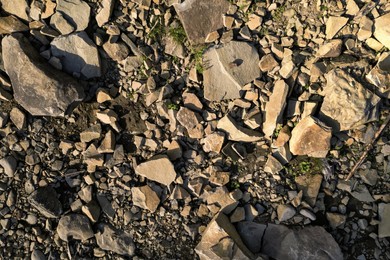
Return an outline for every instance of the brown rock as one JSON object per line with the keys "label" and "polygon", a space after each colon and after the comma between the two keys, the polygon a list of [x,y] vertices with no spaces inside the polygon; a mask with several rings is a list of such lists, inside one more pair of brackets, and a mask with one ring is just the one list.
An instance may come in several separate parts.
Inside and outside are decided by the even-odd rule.
{"label": "brown rock", "polygon": [[153,181],[169,186],[176,178],[176,173],[173,164],[169,160],[167,156],[156,156],[151,159],[145,162],[138,165],[135,169],[135,173]]}
{"label": "brown rock", "polygon": [[230,140],[235,141],[250,142],[254,142],[259,141],[262,137],[260,133],[256,131],[242,127],[232,118],[228,115],[226,115],[226,116],[219,120],[218,123],[217,128],[226,132],[227,138]]}
{"label": "brown rock", "polygon": [[104,42],[103,47],[104,51],[108,54],[109,57],[116,61],[121,61],[128,57],[130,53],[128,47],[123,43],[122,42],[112,43],[109,41],[105,43]]}
{"label": "brown rock", "polygon": [[322,182],[323,176],[322,174],[317,174],[313,175],[303,175],[295,178],[296,183],[298,187],[298,189],[303,191],[303,197],[306,202],[308,202],[311,207],[314,207],[320,187]]}
{"label": "brown rock", "polygon": [[259,66],[261,70],[261,71],[265,72],[272,71],[275,67],[279,65],[277,61],[275,59],[272,54],[268,54],[264,56],[260,59]]}
{"label": "brown rock", "polygon": [[148,210],[152,212],[155,212],[160,202],[160,200],[156,192],[151,189],[148,185],[144,185],[146,186],[138,187],[134,187],[131,189],[132,193],[132,201],[134,205]]}
{"label": "brown rock", "polygon": [[378,40],[385,46],[389,49],[390,49],[390,26],[389,28],[390,20],[390,13],[387,13],[375,19],[374,24],[374,35],[377,40]]}
{"label": "brown rock", "polygon": [[326,39],[332,39],[345,25],[348,21],[348,18],[342,17],[330,16],[332,17],[329,17],[326,23]]}
{"label": "brown rock", "polygon": [[338,57],[341,53],[343,41],[340,39],[334,39],[336,40],[332,40],[322,45],[317,52],[317,57],[322,58],[329,58]]}
{"label": "brown rock", "polygon": [[216,132],[209,135],[208,135],[203,139],[202,140],[203,146],[203,150],[206,152],[212,152],[219,153],[221,149],[224,142],[225,136],[223,133],[219,132]]}
{"label": "brown rock", "polygon": [[29,10],[29,8],[27,0],[11,0],[13,1],[7,0],[0,0],[2,10],[10,14],[12,14],[26,21],[30,20],[29,19],[29,14],[28,16]]}
{"label": "brown rock", "polygon": [[0,17],[0,34],[8,34],[16,32],[28,31],[29,29],[29,27],[27,26],[15,17],[13,16],[7,16],[5,17]]}

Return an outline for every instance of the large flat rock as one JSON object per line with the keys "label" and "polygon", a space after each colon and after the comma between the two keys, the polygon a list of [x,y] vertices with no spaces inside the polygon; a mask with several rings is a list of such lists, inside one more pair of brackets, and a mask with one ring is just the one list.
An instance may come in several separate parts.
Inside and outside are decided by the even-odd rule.
{"label": "large flat rock", "polygon": [[[58,28],[62,28],[60,24],[66,22],[61,19],[64,18],[66,21],[73,29],[66,32],[70,33],[73,31],[81,31],[85,30],[88,26],[90,18],[91,9],[87,3],[81,0],[57,0],[56,14],[51,17],[51,24],[56,28],[63,34],[68,34]],[[62,18],[60,19],[57,18],[59,14]]]}
{"label": "large flat rock", "polygon": [[136,174],[140,175],[146,178],[157,182],[165,185],[169,185],[175,180],[176,176],[176,172],[173,165],[167,156],[156,156],[149,160],[138,165],[135,169]]}
{"label": "large flat rock", "polygon": [[188,38],[191,44],[201,44],[205,42],[206,37],[209,33],[217,30],[223,28],[223,15],[228,11],[229,7],[229,2],[225,0],[187,0],[180,4],[175,4],[174,7],[183,25],[186,32]]}
{"label": "large flat rock", "polygon": [[55,69],[42,58],[27,39],[21,34],[15,34],[5,37],[2,41],[2,51],[4,66],[7,73],[10,78],[14,93],[14,99],[30,113],[35,116],[64,116],[64,115],[74,102],[83,100],[85,94],[81,85],[73,78],[65,73]]}
{"label": "large flat rock", "polygon": [[0,0],[1,8],[6,12],[10,14],[12,14],[26,21],[30,20],[29,19],[29,15],[28,14],[30,9],[27,0]]}
{"label": "large flat rock", "polygon": [[390,25],[389,27],[390,21],[390,13],[385,14],[375,19],[374,24],[374,35],[376,39],[377,39],[385,46],[389,49],[390,49]]}
{"label": "large flat rock", "polygon": [[214,101],[218,101],[226,99],[233,99],[240,98],[240,90],[245,84],[249,83],[261,75],[259,67],[258,68],[259,56],[257,50],[251,45],[249,43],[236,41],[232,41],[221,46],[216,46],[209,49],[203,54],[204,78],[204,96],[207,100]]}

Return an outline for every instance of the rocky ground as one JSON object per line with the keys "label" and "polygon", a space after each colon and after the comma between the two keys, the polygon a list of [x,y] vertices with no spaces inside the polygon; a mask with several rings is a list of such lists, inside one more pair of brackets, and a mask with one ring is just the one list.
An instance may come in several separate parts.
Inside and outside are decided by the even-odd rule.
{"label": "rocky ground", "polygon": [[[390,89],[390,3],[386,0],[307,1],[282,0],[0,0],[0,33],[1,37],[0,80],[0,259],[337,259],[390,259],[390,130],[378,131],[388,122]],[[351,178],[346,177],[367,148],[368,155]]]}

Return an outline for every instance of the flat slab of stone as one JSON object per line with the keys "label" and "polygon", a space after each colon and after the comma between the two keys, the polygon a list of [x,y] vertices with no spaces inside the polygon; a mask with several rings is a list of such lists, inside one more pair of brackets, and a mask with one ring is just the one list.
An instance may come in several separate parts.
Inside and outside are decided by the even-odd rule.
{"label": "flat slab of stone", "polygon": [[223,130],[226,134],[228,140],[246,142],[254,142],[259,141],[262,137],[261,133],[258,132],[250,129],[245,128],[239,125],[231,116],[227,115],[226,116],[219,120],[217,126],[218,129]]}
{"label": "flat slab of stone", "polygon": [[378,213],[380,221],[378,228],[378,234],[379,238],[390,237],[390,204],[382,203],[381,202],[378,206]]}
{"label": "flat slab of stone", "polygon": [[46,187],[40,188],[35,191],[30,195],[29,200],[32,205],[43,215],[48,218],[59,218],[62,213],[62,206],[59,200],[58,200],[56,191],[52,188],[52,187],[48,186]]}
{"label": "flat slab of stone", "polygon": [[95,234],[96,241],[99,247],[104,250],[111,251],[117,254],[127,256],[134,256],[135,246],[133,242],[131,234],[115,228],[108,224],[100,223],[98,227],[99,232]]}
{"label": "flat slab of stone", "polygon": [[30,8],[29,9],[28,1],[26,0],[0,0],[1,8],[6,12],[10,14],[12,14],[26,21],[30,20],[29,19],[28,13]]}
{"label": "flat slab of stone", "polygon": [[252,81],[261,75],[260,69],[258,65],[259,61],[259,56],[255,47],[246,42],[232,41],[221,46],[212,47],[205,52],[203,56],[203,61],[204,71],[203,75],[204,79],[204,96],[207,100],[214,101],[218,101],[228,99],[233,99],[240,98],[240,91],[243,86]]}
{"label": "flat slab of stone", "polygon": [[200,44],[204,43],[206,38],[208,34],[219,29],[223,28],[223,15],[228,11],[229,7],[229,2],[225,0],[187,0],[180,4],[175,4],[174,7],[185,30],[188,38],[191,44]]}
{"label": "flat slab of stone", "polygon": [[147,185],[140,187],[134,187],[131,189],[132,193],[132,201],[134,205],[144,209],[150,210],[151,212],[155,212],[160,202],[160,200],[156,192],[153,190]]}
{"label": "flat slab of stone", "polygon": [[390,49],[390,25],[389,27],[390,21],[390,13],[385,14],[379,17],[374,20],[374,35],[376,39],[389,49]]}
{"label": "flat slab of stone", "polygon": [[94,236],[94,234],[89,221],[87,217],[83,215],[79,214],[70,214],[60,218],[57,228],[57,231],[59,238],[65,241],[69,241],[73,239],[78,240],[85,241]]}
{"label": "flat slab of stone", "polygon": [[[61,15],[73,28],[73,30],[67,32],[70,33],[74,31],[81,31],[85,30],[88,26],[90,18],[91,9],[87,3],[81,0],[57,0],[56,12],[61,14]],[[57,27],[57,25],[61,20],[51,21],[50,23]],[[51,19],[56,18],[54,14]]]}
{"label": "flat slab of stone", "polygon": [[146,178],[168,186],[175,180],[176,176],[176,172],[173,165],[166,155],[162,156],[157,156],[149,160],[138,165],[135,169],[136,174],[140,175]]}
{"label": "flat slab of stone", "polygon": [[17,18],[14,16],[7,16],[5,17],[0,17],[0,34],[8,34],[16,32],[28,31],[29,29],[29,27],[22,22]]}
{"label": "flat slab of stone", "polygon": [[319,119],[328,126],[332,127],[333,132],[343,131],[355,128],[366,123],[376,117],[377,111],[377,106],[380,100],[380,98],[362,85],[351,76],[341,69],[335,69],[326,74],[325,77],[327,81],[326,87],[324,89],[324,100],[320,110]]}
{"label": "flat slab of stone", "polygon": [[84,78],[88,79],[101,76],[100,60],[97,47],[84,31],[75,33],[65,36],[61,36],[54,39],[51,44],[51,49],[52,55],[60,59],[62,64],[63,70],[72,75],[76,73],[83,76]]}
{"label": "flat slab of stone", "polygon": [[345,25],[348,21],[348,18],[344,17],[340,17],[333,16],[329,17],[326,23],[326,39],[332,39]]}
{"label": "flat slab of stone", "polygon": [[115,0],[104,0],[101,2],[102,8],[97,14],[95,18],[99,27],[101,27],[106,23],[109,21],[111,15],[114,8],[115,2]]}
{"label": "flat slab of stone", "polygon": [[322,182],[323,176],[322,174],[318,174],[312,175],[306,174],[308,175],[302,175],[295,178],[295,179],[298,189],[303,191],[303,197],[306,202],[311,206],[314,207],[318,194]]}
{"label": "flat slab of stone", "polygon": [[15,100],[25,109],[34,116],[63,116],[71,109],[73,104],[78,101],[82,101],[85,95],[82,86],[73,78],[65,73],[55,69],[41,57],[28,40],[21,34],[14,34],[5,37],[2,41],[2,51],[4,66],[12,84]]}

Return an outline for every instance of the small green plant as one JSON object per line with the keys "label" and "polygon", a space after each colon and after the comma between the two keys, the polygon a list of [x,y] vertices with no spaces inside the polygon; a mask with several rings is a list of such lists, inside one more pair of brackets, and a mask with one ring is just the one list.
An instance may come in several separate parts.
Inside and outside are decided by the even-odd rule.
{"label": "small green plant", "polygon": [[262,37],[263,37],[269,34],[269,32],[267,28],[266,27],[262,27],[259,32],[259,36]]}
{"label": "small green plant", "polygon": [[198,73],[201,74],[202,74],[204,70],[202,57],[205,49],[204,45],[203,47],[198,47],[191,50],[193,60],[195,61],[195,67]]}
{"label": "small green plant", "polygon": [[328,7],[324,5],[320,5],[320,11],[324,11],[322,12],[327,11],[330,9]]}
{"label": "small green plant", "polygon": [[299,157],[298,158],[291,161],[289,165],[285,167],[284,168],[288,174],[294,177],[302,175],[313,174],[321,173],[323,169],[323,163],[320,158]]}
{"label": "small green plant", "polygon": [[236,180],[232,180],[230,183],[230,188],[234,190],[235,189],[241,188],[240,187],[240,183]]}
{"label": "small green plant", "polygon": [[178,111],[180,106],[178,104],[170,103],[167,105],[168,110],[169,109]]}
{"label": "small green plant", "polygon": [[176,27],[170,27],[168,31],[168,34],[172,37],[175,42],[180,43],[184,43],[186,39],[186,34],[184,29],[182,25],[180,25]]}
{"label": "small green plant", "polygon": [[274,131],[274,137],[277,138],[283,126],[280,124],[278,124]]}
{"label": "small green plant", "polygon": [[165,33],[165,28],[163,24],[162,18],[160,17],[158,17],[155,23],[152,27],[150,31],[147,35],[148,38],[153,40],[155,41],[159,41]]}
{"label": "small green plant", "polygon": [[301,172],[305,174],[309,172],[310,172],[312,165],[312,163],[310,162],[303,161],[299,163],[299,167]]}
{"label": "small green plant", "polygon": [[279,6],[276,10],[275,8],[274,12],[273,17],[275,21],[279,21],[281,20],[286,9],[286,6],[284,5]]}

